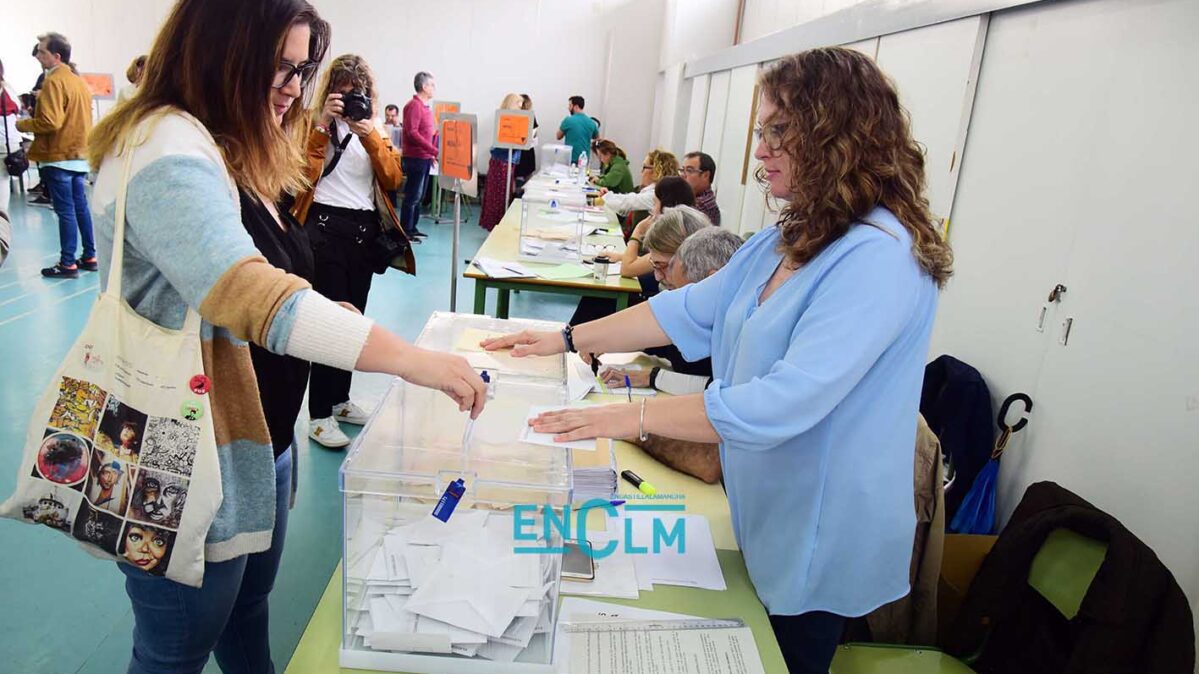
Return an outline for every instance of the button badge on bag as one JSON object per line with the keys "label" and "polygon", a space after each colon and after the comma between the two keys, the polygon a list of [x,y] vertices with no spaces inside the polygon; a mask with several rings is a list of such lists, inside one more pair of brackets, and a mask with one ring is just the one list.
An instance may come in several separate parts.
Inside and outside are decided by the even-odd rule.
{"label": "button badge on bag", "polygon": [[183,418],[190,421],[196,421],[203,417],[204,412],[201,404],[196,401],[185,401],[181,406],[180,413]]}
{"label": "button badge on bag", "polygon": [[198,374],[189,379],[189,387],[192,392],[197,395],[206,395],[211,389],[211,382],[210,378],[202,374]]}

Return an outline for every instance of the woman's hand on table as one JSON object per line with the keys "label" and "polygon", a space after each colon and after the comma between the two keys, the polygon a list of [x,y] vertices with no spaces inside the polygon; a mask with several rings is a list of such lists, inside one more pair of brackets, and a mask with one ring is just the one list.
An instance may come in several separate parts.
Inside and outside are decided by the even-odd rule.
{"label": "woman's hand on table", "polygon": [[411,383],[441,391],[451,398],[459,407],[460,411],[470,411],[472,419],[477,418],[482,411],[486,401],[486,385],[465,358],[452,354],[433,351],[412,347],[412,351],[405,355],[399,376]]}
{"label": "woman's hand on table", "polygon": [[525,330],[507,335],[483,340],[479,345],[487,351],[495,351],[512,347],[512,357],[539,356],[547,356],[562,353],[566,350],[565,342],[561,332],[537,332]]}
{"label": "woman's hand on table", "polygon": [[629,439],[638,437],[640,418],[639,404],[619,404],[573,408],[546,412],[528,421],[534,431],[541,433],[553,433],[555,442],[566,442],[596,438]]}
{"label": "woman's hand on table", "polygon": [[646,370],[629,370],[618,368],[607,368],[601,373],[604,383],[608,386],[614,388],[623,388],[625,385],[625,377],[628,377],[633,388],[649,388],[650,372]]}

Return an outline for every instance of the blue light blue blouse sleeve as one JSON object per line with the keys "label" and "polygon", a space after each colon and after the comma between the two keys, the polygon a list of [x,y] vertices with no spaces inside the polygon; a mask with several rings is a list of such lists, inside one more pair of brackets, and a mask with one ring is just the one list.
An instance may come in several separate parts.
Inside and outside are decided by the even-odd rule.
{"label": "blue light blue blouse sleeve", "polygon": [[[818,281],[810,301],[793,330],[790,345],[783,359],[775,362],[766,375],[733,385],[716,379],[704,393],[707,416],[724,442],[748,450],[768,450],[814,427],[842,401],[900,333],[918,301],[921,272],[908,247],[886,233],[876,230],[859,240],[842,242],[851,246]],[[698,339],[701,326],[711,324],[706,316],[687,334],[688,339]],[[688,307],[698,312],[700,304],[688,302]],[[702,295],[694,299],[707,302]]]}
{"label": "blue light blue blouse sleeve", "polygon": [[712,349],[712,332],[724,278],[729,267],[725,268],[703,280],[673,291],[662,292],[649,299],[649,303],[652,313],[662,329],[687,360],[693,362],[710,356]]}

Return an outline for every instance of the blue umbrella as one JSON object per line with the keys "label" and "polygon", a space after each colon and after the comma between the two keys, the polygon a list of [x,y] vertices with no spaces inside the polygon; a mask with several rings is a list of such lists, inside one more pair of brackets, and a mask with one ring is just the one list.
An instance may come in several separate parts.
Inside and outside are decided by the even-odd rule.
{"label": "blue umbrella", "polygon": [[998,416],[998,424],[1002,431],[988,462],[979,472],[949,526],[950,532],[964,534],[993,534],[995,530],[995,513],[996,485],[999,469],[999,460],[1013,434],[1023,428],[1027,423],[1027,418],[1023,418],[1013,426],[1007,423],[1006,416],[1012,402],[1018,399],[1026,404],[1026,413],[1032,409],[1032,401],[1026,394],[1018,393],[1010,396],[1004,401]]}

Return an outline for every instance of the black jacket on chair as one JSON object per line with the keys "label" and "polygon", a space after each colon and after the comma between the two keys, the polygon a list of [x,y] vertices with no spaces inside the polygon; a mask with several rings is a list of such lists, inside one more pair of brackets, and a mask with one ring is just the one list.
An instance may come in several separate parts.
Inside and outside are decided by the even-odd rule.
{"label": "black jacket on chair", "polygon": [[[980,659],[971,666],[981,674],[1189,674],[1195,670],[1195,642],[1191,609],[1177,581],[1150,549],[1116,519],[1053,482],[1031,484],[972,583],[945,648],[958,656],[975,652],[980,644],[986,643]],[[1029,568],[1048,535],[1060,527],[1108,544],[1107,553],[1075,617],[1069,621],[1028,583]]]}
{"label": "black jacket on chair", "polygon": [[920,412],[941,443],[942,453],[954,468],[953,482],[945,491],[945,521],[948,526],[979,472],[989,459],[994,446],[996,425],[989,390],[981,374],[973,367],[948,355],[942,355],[926,366],[920,404]]}

